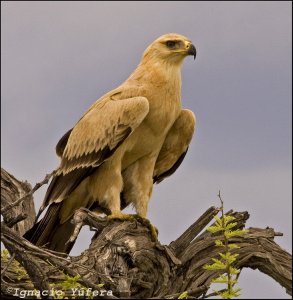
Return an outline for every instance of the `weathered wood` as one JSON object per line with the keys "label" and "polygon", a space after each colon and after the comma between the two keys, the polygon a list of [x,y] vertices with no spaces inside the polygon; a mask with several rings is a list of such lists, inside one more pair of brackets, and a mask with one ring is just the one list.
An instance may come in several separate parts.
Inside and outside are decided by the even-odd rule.
{"label": "weathered wood", "polygon": [[176,253],[178,255],[182,252],[199,233],[204,229],[213,218],[219,211],[219,208],[211,207],[206,211],[206,212],[187,229],[183,234],[170,244],[170,246]]}
{"label": "weathered wood", "polygon": [[[26,269],[29,275],[17,280],[12,264],[6,268],[8,261],[3,262],[2,270],[6,269],[2,277],[5,287],[2,291],[5,296],[5,288],[11,285],[22,288],[33,284],[39,290],[53,283],[61,286],[64,279],[64,273],[74,276],[78,274],[81,276],[80,281],[85,287],[99,289],[98,284],[103,283],[105,289],[113,291],[114,297],[109,296],[108,298],[156,298],[177,297],[182,291],[187,291],[190,297],[197,298],[205,295],[211,283],[211,280],[217,276],[217,272],[204,270],[203,265],[211,262],[211,258],[217,257],[219,250],[214,243],[215,239],[222,238],[205,231],[200,233],[216,213],[218,209],[211,207],[177,239],[169,245],[161,245],[159,241],[153,243],[150,230],[139,218],[132,221],[107,220],[85,209],[78,210],[73,218],[76,228],[71,240],[76,239],[82,226],[88,225],[97,230],[88,249],[78,256],[66,256],[34,246],[23,238],[15,231],[9,228],[4,220],[2,226],[2,241],[7,248]],[[281,286],[285,287],[288,294],[292,294],[292,256],[274,242],[274,236],[281,235],[270,228],[263,229],[255,228],[249,228],[249,232],[243,236],[231,239],[231,242],[239,244],[240,248],[231,251],[239,254],[236,266],[241,269],[245,267],[259,270],[276,280]],[[233,215],[238,223],[238,228],[243,228],[249,216],[247,212],[237,212],[229,211],[228,214]],[[10,194],[11,199],[16,197]]]}
{"label": "weathered wood", "polygon": [[[21,235],[23,235],[27,230],[31,228],[34,222],[36,216],[34,204],[32,195],[27,196],[24,201],[23,201],[17,205],[14,205],[11,209],[7,210],[5,209],[15,201],[23,197],[28,194],[32,190],[31,185],[27,181],[23,182],[17,180],[14,176],[10,174],[1,167],[1,213],[6,224],[12,223],[9,225]],[[14,222],[18,222],[12,226],[11,226]]]}

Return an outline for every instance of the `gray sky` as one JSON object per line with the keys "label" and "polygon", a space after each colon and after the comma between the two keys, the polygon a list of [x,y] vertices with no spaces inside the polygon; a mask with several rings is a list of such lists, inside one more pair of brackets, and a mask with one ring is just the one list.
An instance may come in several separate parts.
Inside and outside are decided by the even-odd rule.
{"label": "gray sky", "polygon": [[[159,238],[162,243],[168,243],[177,237],[210,206],[219,204],[217,193],[220,188],[227,209],[246,210],[251,214],[247,226],[262,227],[270,226],[284,233],[284,237],[275,240],[290,253],[292,248],[291,182],[292,86],[292,29],[291,2],[184,2],[88,2],[84,1],[70,2],[25,2],[1,1],[2,21],[1,40],[2,44],[1,141],[2,166],[18,178],[35,184],[59,164],[54,149],[59,139],[79,118],[95,100],[124,81],[134,69],[147,45],[163,33],[176,32],[190,38],[197,47],[198,54],[195,62],[190,57],[185,60],[182,70],[182,94],[183,106],[194,111],[197,118],[197,129],[185,161],[174,175],[155,187],[149,210],[149,219],[159,228]],[[243,288],[242,298],[291,298],[273,280],[256,271],[245,270],[240,277],[239,286]],[[89,239],[89,234],[85,229],[73,253],[79,253]],[[45,192],[45,186],[35,196],[39,204]]]}

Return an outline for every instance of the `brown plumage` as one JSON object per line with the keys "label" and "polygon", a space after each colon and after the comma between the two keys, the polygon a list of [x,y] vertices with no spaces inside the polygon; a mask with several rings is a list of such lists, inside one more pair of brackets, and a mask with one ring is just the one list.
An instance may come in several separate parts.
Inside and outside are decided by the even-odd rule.
{"label": "brown plumage", "polygon": [[103,96],[95,102],[76,124],[76,125],[63,136],[56,146],[57,155],[62,159],[59,168],[50,184],[44,199],[40,212],[49,206],[44,218],[35,225],[25,236],[34,243],[38,245],[44,245],[51,249],[58,251],[69,252],[72,246],[66,243],[72,232],[73,226],[70,221],[75,211],[80,207],[95,208],[100,212],[110,213],[110,218],[124,218],[121,209],[133,203],[138,215],[147,218],[147,209],[154,182],[158,183],[175,172],[183,160],[195,129],[195,116],[190,110],[181,108],[181,65],[185,57],[189,55],[196,56],[196,51],[190,40],[182,35],[174,34],[166,34],[154,41],[145,51],[137,68],[123,84]]}

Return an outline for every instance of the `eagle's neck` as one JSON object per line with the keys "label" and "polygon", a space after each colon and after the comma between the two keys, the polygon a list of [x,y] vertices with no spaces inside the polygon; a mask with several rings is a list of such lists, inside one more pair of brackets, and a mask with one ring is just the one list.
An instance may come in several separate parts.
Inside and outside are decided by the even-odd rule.
{"label": "eagle's neck", "polygon": [[130,80],[134,80],[139,83],[143,83],[146,82],[155,86],[162,87],[166,86],[167,87],[173,87],[177,90],[181,90],[181,67],[182,63],[180,62],[175,63],[171,61],[163,60],[142,60],[136,69],[129,78]]}

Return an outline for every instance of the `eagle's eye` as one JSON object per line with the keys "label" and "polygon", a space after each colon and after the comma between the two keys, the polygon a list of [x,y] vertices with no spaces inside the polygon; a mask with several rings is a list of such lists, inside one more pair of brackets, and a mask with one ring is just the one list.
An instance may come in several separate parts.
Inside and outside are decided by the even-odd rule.
{"label": "eagle's eye", "polygon": [[169,48],[174,48],[176,44],[176,41],[175,41],[170,40],[166,42],[166,46]]}

